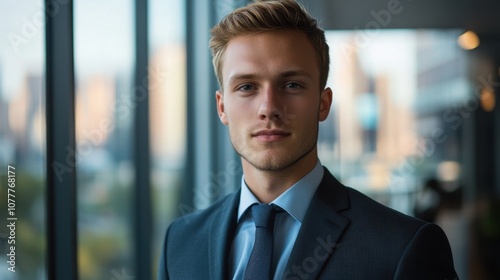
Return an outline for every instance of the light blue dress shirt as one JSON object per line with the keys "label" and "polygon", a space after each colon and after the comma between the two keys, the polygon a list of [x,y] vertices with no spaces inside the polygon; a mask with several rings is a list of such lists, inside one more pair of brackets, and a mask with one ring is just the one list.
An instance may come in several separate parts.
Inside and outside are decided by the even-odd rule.
{"label": "light blue dress shirt", "polygon": [[[285,211],[278,212],[275,220],[274,233],[273,263],[274,275],[275,280],[281,279],[294,245],[308,207],[314,194],[322,179],[324,171],[319,160],[314,168],[291,187],[270,203],[280,207]],[[249,189],[242,176],[240,202],[238,210],[238,223],[234,240],[231,247],[229,261],[229,272],[233,275],[233,279],[243,279],[244,273],[254,244],[255,234],[255,225],[250,211],[247,211],[251,205],[260,203]]]}

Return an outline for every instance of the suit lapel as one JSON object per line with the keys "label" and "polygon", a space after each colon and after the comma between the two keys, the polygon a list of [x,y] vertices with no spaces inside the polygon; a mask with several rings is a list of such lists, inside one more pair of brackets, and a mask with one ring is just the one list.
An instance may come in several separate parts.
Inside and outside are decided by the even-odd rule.
{"label": "suit lapel", "polygon": [[297,266],[301,268],[301,274],[306,274],[308,279],[317,279],[325,263],[333,253],[336,247],[341,246],[341,236],[351,221],[338,212],[349,208],[349,199],[348,192],[326,169],[322,180],[308,208],[296,240],[283,277],[285,279],[293,276],[300,276],[300,279],[305,279],[300,274],[294,275]]}
{"label": "suit lapel", "polygon": [[211,222],[209,237],[209,273],[210,279],[227,279],[228,269],[227,265],[229,257],[229,252],[236,228],[237,214],[237,208],[239,204],[240,195],[241,189],[231,195],[223,204],[213,218]]}

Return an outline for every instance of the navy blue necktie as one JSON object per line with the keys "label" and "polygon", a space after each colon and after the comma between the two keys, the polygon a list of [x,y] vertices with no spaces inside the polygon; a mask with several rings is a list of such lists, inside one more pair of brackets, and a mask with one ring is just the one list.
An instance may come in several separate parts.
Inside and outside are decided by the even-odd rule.
{"label": "navy blue necktie", "polygon": [[256,227],[255,236],[255,242],[245,271],[244,278],[246,280],[268,280],[272,279],[273,244],[274,240],[274,233],[273,235],[276,211],[274,207],[268,204],[255,204],[251,208]]}

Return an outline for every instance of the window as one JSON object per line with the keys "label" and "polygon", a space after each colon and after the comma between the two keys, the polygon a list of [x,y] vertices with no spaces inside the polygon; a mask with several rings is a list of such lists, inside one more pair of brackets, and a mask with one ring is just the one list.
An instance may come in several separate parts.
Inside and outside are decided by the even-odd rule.
{"label": "window", "polygon": [[[45,98],[44,79],[45,73],[44,16],[43,1],[29,0],[22,3],[4,1],[0,2],[0,9],[4,12],[0,20],[0,31],[3,35],[0,39],[0,185],[0,220],[4,223],[7,219],[8,200],[7,172],[9,164],[14,167],[15,177],[15,195],[9,203],[14,203],[14,215],[9,217],[18,218],[15,222],[15,244],[6,242],[8,237],[12,236],[11,230],[5,226],[0,227],[0,278],[5,280],[14,279],[45,279],[46,238],[45,191],[46,180],[45,171]],[[10,248],[13,244],[15,248],[15,264],[11,263],[12,257],[7,258],[7,254],[12,254]],[[7,269],[14,266],[15,274]]]}
{"label": "window", "polygon": [[150,111],[151,169],[153,220],[153,238],[152,242],[153,264],[153,275],[156,275],[157,265],[164,239],[167,226],[178,214],[182,187],[185,187],[184,174],[187,136],[186,135],[187,116],[186,93],[186,53],[184,20],[185,1],[179,0],[166,1],[158,0],[152,0],[149,7],[149,69]]}
{"label": "window", "polygon": [[75,104],[77,161],[78,262],[80,279],[112,279],[119,275],[134,275],[133,236],[131,224],[131,218],[134,201],[132,193],[134,175],[133,150],[133,122],[134,106],[141,100],[135,99],[133,79],[134,63],[134,3],[130,1],[74,1],[75,83],[76,81]]}
{"label": "window", "polygon": [[408,214],[413,214],[415,195],[426,179],[435,178],[448,182],[452,192],[459,184],[458,171],[463,163],[461,156],[461,127],[455,124],[448,114],[451,109],[466,101],[472,94],[468,78],[467,55],[455,44],[460,31],[433,31],[399,30],[395,31],[384,31],[365,42],[364,33],[359,31],[327,31],[327,39],[331,47],[331,71],[328,84],[332,87],[334,99],[331,115],[327,121],[321,125],[322,132],[319,141],[319,152],[322,162],[337,174],[345,184],[359,189],[391,207]]}

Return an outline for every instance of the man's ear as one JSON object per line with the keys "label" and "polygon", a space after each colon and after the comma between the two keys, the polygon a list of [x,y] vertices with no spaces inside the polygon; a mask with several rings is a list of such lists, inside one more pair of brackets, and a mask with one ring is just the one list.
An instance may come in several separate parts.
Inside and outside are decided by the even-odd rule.
{"label": "man's ear", "polygon": [[319,113],[319,121],[324,121],[328,116],[331,107],[332,99],[332,90],[328,87],[321,92],[320,106]]}
{"label": "man's ear", "polygon": [[218,115],[220,119],[220,120],[224,125],[228,125],[227,114],[226,116],[224,105],[224,98],[223,94],[221,90],[217,90],[216,93],[216,99]]}

